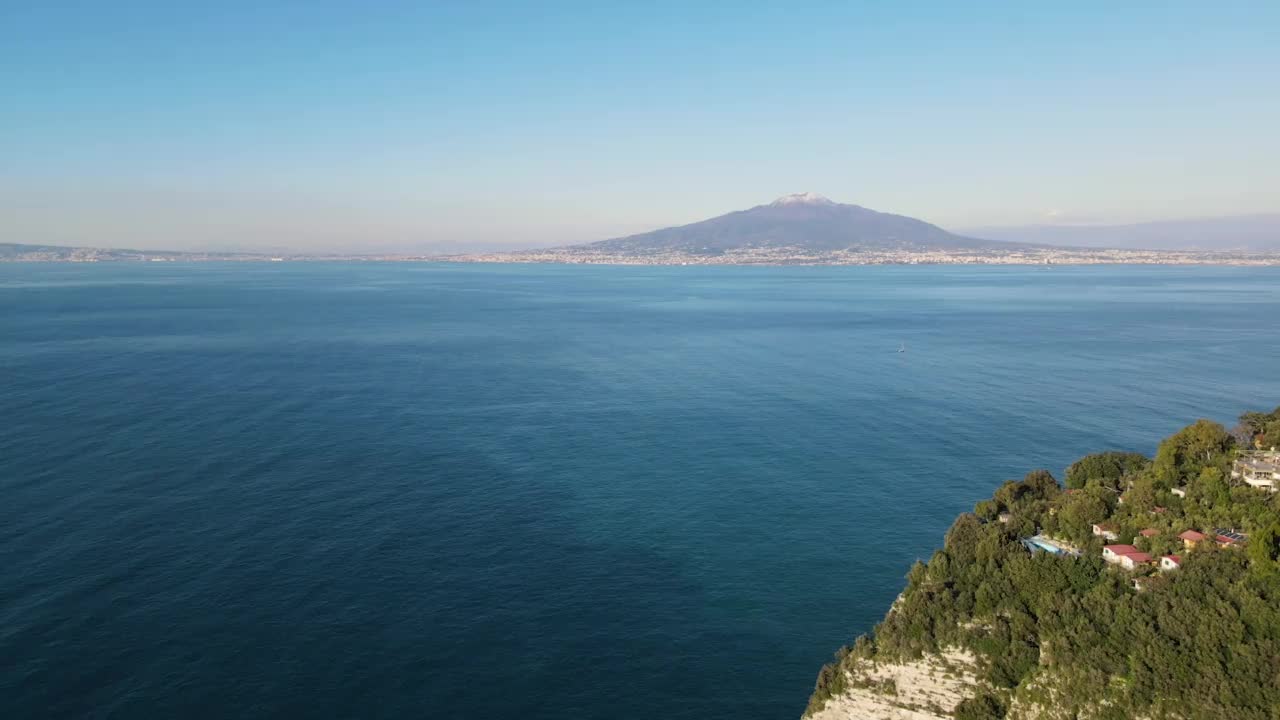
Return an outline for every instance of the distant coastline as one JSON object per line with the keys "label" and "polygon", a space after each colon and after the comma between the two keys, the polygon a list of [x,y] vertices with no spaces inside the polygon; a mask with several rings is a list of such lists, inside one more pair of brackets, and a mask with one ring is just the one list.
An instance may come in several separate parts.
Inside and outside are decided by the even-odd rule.
{"label": "distant coastline", "polygon": [[740,265],[775,266],[790,265],[813,266],[882,265],[1187,265],[1280,266],[1280,254],[1105,249],[1026,248],[1007,250],[866,250],[817,253],[787,248],[766,248],[709,254],[676,253],[631,254],[587,251],[579,248],[452,256],[448,260],[462,262],[590,264],[635,265]]}
{"label": "distant coastline", "polygon": [[675,252],[634,253],[601,251],[585,246],[536,250],[446,255],[422,254],[273,254],[196,252],[7,244],[0,242],[0,262],[65,262],[69,263],[170,262],[430,262],[677,266],[694,265],[786,266],[947,265],[1173,265],[1280,266],[1280,253],[1260,253],[1074,248],[1024,247],[998,250],[984,249],[927,250],[851,250],[816,252],[798,248],[762,248],[703,253]]}

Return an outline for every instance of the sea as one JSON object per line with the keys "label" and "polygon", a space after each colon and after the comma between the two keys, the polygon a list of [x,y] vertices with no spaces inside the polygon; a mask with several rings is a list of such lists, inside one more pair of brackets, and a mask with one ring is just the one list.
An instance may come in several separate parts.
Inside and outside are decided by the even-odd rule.
{"label": "sea", "polygon": [[1084,453],[1112,449],[1152,452],[1159,440],[1201,416],[1230,425],[1240,412],[1280,406],[1280,268],[1178,267],[643,267],[288,262],[281,263],[0,264],[0,718],[421,718],[796,719],[803,710],[820,665],[883,617],[913,561],[930,556],[954,518],[1006,481],[1042,467],[1057,475]]}

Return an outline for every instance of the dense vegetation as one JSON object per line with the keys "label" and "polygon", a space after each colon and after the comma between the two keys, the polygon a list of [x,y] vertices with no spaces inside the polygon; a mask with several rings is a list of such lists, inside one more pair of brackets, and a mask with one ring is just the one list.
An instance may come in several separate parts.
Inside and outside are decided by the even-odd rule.
{"label": "dense vegetation", "polygon": [[[857,661],[908,659],[954,645],[974,652],[984,686],[954,710],[958,718],[997,718],[1017,714],[1017,708],[1036,708],[1031,715],[1070,718],[1230,718],[1240,720],[1280,718],[1280,495],[1230,482],[1231,463],[1245,447],[1280,440],[1280,408],[1269,413],[1247,413],[1233,432],[1203,419],[1162,441],[1153,460],[1135,454],[1109,452],[1087,457],[1070,466],[1064,491],[1046,470],[1005,484],[953,524],[940,551],[910,569],[906,591],[883,622],[821,670],[809,710],[813,711],[847,688],[846,668]],[[1092,524],[1106,521],[1124,542],[1155,555],[1181,554],[1181,570],[1127,572],[1100,560],[1103,539],[1093,536]],[[1233,528],[1248,535],[1244,548],[1221,548],[1207,541],[1186,552],[1178,534],[1186,529]],[[1030,553],[1019,540],[1037,532],[1076,544],[1080,557]],[[1139,593],[1131,582],[1137,576],[1146,582]],[[1149,537],[1138,534],[1143,528],[1158,531]],[[1171,493],[1185,487],[1185,498]]]}

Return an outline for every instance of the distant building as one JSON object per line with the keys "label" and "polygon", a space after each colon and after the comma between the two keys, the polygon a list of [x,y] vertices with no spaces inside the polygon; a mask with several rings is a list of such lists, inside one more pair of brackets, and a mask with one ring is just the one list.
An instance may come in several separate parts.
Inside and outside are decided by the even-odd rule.
{"label": "distant building", "polygon": [[1116,540],[1118,537],[1114,526],[1107,523],[1092,524],[1092,531],[1093,535],[1102,537],[1108,540]]}
{"label": "distant building", "polygon": [[1004,524],[1008,524],[1011,519],[1011,513],[1007,512],[1000,512],[997,517],[998,522]]}
{"label": "distant building", "polygon": [[1178,569],[1181,567],[1181,557],[1177,555],[1166,555],[1161,558],[1160,565],[1160,571],[1170,571]]}

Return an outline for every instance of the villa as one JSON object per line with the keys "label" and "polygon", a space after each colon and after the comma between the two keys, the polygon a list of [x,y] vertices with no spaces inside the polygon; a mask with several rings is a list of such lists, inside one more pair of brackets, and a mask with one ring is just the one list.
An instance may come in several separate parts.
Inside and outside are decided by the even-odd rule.
{"label": "villa", "polygon": [[1180,556],[1176,555],[1166,555],[1161,558],[1159,569],[1165,572],[1180,569],[1182,560]]}
{"label": "villa", "polygon": [[1092,531],[1093,535],[1102,537],[1107,540],[1114,540],[1118,539],[1118,536],[1113,525],[1106,523],[1098,523],[1092,525]]}
{"label": "villa", "polygon": [[1249,454],[1235,461],[1232,468],[1231,475],[1232,479],[1240,480],[1252,487],[1274,492],[1280,489],[1280,453],[1273,449],[1269,451],[1262,451]]}

